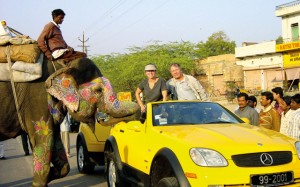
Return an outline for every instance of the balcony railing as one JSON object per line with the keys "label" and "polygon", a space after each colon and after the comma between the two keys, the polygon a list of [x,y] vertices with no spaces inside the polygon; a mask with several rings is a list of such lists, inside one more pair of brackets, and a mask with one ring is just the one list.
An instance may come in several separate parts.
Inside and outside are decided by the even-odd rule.
{"label": "balcony railing", "polygon": [[276,44],[280,44],[289,43],[293,42],[300,41],[300,37],[296,38],[287,38],[280,40],[276,40]]}
{"label": "balcony railing", "polygon": [[279,10],[283,8],[295,6],[300,4],[300,0],[296,0],[296,1],[291,2],[277,6],[276,5],[276,10]]}

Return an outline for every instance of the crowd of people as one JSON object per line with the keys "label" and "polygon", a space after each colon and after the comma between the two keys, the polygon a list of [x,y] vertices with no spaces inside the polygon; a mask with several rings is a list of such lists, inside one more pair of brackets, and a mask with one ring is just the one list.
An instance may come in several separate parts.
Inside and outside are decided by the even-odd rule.
{"label": "crowd of people", "polygon": [[263,109],[257,109],[257,100],[255,96],[249,96],[245,93],[238,94],[237,99],[239,107],[233,112],[241,118],[246,118],[250,124],[262,127],[276,131],[293,138],[300,140],[300,94],[298,93],[292,96],[284,96],[283,88],[279,87],[275,87],[270,91],[262,92],[261,94],[260,103]]}

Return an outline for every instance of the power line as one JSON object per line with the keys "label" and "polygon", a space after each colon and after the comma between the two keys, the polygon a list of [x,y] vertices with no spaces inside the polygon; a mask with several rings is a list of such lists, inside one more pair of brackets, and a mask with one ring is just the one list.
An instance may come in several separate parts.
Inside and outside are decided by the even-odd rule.
{"label": "power line", "polygon": [[98,32],[102,30],[110,25],[119,19],[119,18],[127,13],[141,3],[143,0],[141,0],[126,10],[118,16],[116,17],[110,22],[105,25],[101,28],[95,31],[94,33],[90,34],[90,36],[92,36],[96,34]]}
{"label": "power line", "polygon": [[85,29],[86,31],[90,29],[92,27],[93,27],[99,22],[103,19],[107,17],[111,13],[124,3],[126,1],[120,0],[115,4],[107,11],[99,18],[91,24]]}
{"label": "power line", "polygon": [[[94,27],[100,20],[105,18],[106,17],[111,13],[117,8],[125,2],[126,1],[120,0],[115,4],[108,10],[102,14],[103,15],[99,17],[101,18],[99,18],[91,24],[85,29],[84,30],[86,31],[92,27]],[[74,39],[71,43],[73,44],[76,40]]]}
{"label": "power line", "polygon": [[167,0],[165,1],[152,9],[145,15],[131,24],[121,29],[113,35],[111,37],[107,37],[101,41],[103,41],[108,39],[112,39],[111,38],[116,36],[117,35],[121,32],[122,32],[127,29],[131,27],[144,19],[150,15],[157,11],[166,4],[169,0]]}

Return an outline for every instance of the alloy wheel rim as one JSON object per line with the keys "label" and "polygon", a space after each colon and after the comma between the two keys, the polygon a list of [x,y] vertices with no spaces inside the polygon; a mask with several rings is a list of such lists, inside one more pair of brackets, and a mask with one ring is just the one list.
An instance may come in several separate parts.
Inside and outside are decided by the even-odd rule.
{"label": "alloy wheel rim", "polygon": [[116,182],[116,170],[115,165],[113,161],[110,161],[109,165],[108,172],[109,183],[110,187],[115,187],[116,185],[115,186]]}
{"label": "alloy wheel rim", "polygon": [[84,163],[84,159],[83,148],[84,147],[80,146],[78,152],[78,163],[80,168],[82,169],[84,164],[82,163]]}

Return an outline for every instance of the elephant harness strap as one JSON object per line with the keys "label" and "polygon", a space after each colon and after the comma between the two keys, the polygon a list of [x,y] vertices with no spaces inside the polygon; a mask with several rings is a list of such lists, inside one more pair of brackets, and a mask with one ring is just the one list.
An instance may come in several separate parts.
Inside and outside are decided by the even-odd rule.
{"label": "elephant harness strap", "polygon": [[14,81],[12,69],[11,70],[12,64],[10,54],[10,46],[9,44],[6,48],[6,52],[8,65],[11,79],[11,82],[13,94],[16,108],[18,117],[21,127],[24,131],[26,131],[25,126],[22,119],[19,109],[20,106],[19,106],[17,97],[16,92]]}

